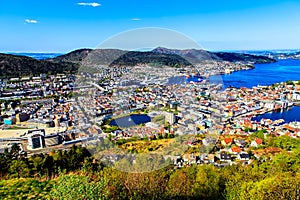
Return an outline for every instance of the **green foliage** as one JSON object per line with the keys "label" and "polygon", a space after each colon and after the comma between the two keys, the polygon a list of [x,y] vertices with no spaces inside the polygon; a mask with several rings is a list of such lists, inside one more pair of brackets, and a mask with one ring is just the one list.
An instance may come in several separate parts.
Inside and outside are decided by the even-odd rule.
{"label": "green foliage", "polygon": [[156,116],[152,119],[153,123],[156,123],[161,125],[164,124],[165,120],[165,115],[158,115]]}
{"label": "green foliage", "polygon": [[248,127],[246,127],[245,126],[244,131],[247,132],[253,131],[254,130]]}
{"label": "green foliage", "polygon": [[300,148],[300,140],[298,139],[293,138],[288,136],[281,136],[277,137],[274,137],[270,139],[268,146],[272,147],[276,147],[290,151],[296,149],[296,148]]}
{"label": "green foliage", "polygon": [[283,174],[276,174],[276,176],[269,177],[265,179],[255,182],[250,181],[243,184],[240,190],[240,199],[249,200],[253,200],[276,199],[295,199],[299,198],[300,194],[300,176],[298,175],[294,177],[287,173]]}
{"label": "green foliage", "polygon": [[6,54],[0,54],[0,77],[15,77],[28,76],[32,75],[33,76],[37,76],[43,73],[46,73],[50,71],[52,74],[65,73],[76,73],[79,66],[80,65],[70,62],[58,62],[60,63],[43,60],[38,60],[24,56],[18,56]]}
{"label": "green foliage", "polygon": [[154,67],[160,67],[165,65],[173,67],[183,66],[187,66],[191,65],[188,61],[183,58],[182,57],[175,54],[168,54],[153,52],[147,52],[129,51],[119,57],[110,64],[112,66],[118,65],[125,66],[135,66],[142,63],[146,63],[150,64]]}
{"label": "green foliage", "polygon": [[49,199],[50,196],[49,196],[52,185],[52,183],[47,181],[41,182],[35,179],[31,178],[29,179],[19,179],[1,180],[0,183],[0,199],[6,200],[7,199]]}
{"label": "green foliage", "polygon": [[110,133],[115,131],[119,129],[119,127],[117,126],[112,126],[106,127],[108,126],[103,126],[101,127],[104,133]]}
{"label": "green foliage", "polygon": [[0,155],[0,162],[1,166],[0,171],[2,177],[18,178],[37,177],[35,176],[41,177],[45,176],[49,178],[56,174],[61,170],[71,171],[78,170],[84,166],[84,161],[92,156],[87,149],[80,146],[74,146],[69,150],[62,151],[60,150],[56,152],[51,152],[51,154],[37,154],[32,156],[28,158],[26,153],[22,152],[18,145],[12,145],[10,152],[6,149],[4,153]]}
{"label": "green foliage", "polygon": [[221,174],[220,174],[218,169],[212,166],[204,166],[200,168],[198,168],[196,176],[195,183],[193,186],[193,190],[194,192],[193,197],[195,197],[199,199],[218,199],[222,196],[223,182],[222,184]]}
{"label": "green foliage", "polygon": [[252,136],[259,138],[261,138],[263,141],[265,137],[265,133],[267,133],[267,131],[263,129],[264,130],[260,130],[253,133]]}
{"label": "green foliage", "polygon": [[96,199],[94,200],[106,199],[108,192],[103,189],[106,187],[106,181],[103,179],[97,181],[97,182],[90,180],[91,177],[87,176],[79,175],[74,174],[70,175],[61,174],[58,179],[54,181],[53,187],[50,193],[51,199],[58,200],[91,200]]}
{"label": "green foliage", "polygon": [[[226,186],[224,194],[227,199],[247,199],[251,200],[262,199],[297,199],[299,196],[300,181],[299,174],[300,170],[299,165],[300,161],[299,160],[300,151],[298,149],[292,153],[283,152],[275,156],[272,161],[260,163],[261,162],[255,162],[250,165],[250,167],[246,168],[242,166],[236,166],[239,168],[230,170],[230,175],[227,179],[225,183]],[[224,170],[222,174],[225,175]],[[223,169],[226,171],[227,169]]]}
{"label": "green foliage", "polygon": [[[237,165],[225,167],[220,169],[212,165],[196,165],[176,169],[160,156],[149,159],[141,154],[134,155],[135,162],[130,162],[129,158],[117,161],[115,167],[125,171],[119,171],[108,167],[104,167],[90,155],[85,148],[73,146],[70,150],[53,152],[46,154],[33,155],[29,158],[20,155],[20,151],[15,146],[13,152],[6,151],[0,156],[1,172],[10,174],[5,178],[16,177],[35,177],[42,180],[53,179],[49,182],[23,178],[0,181],[0,199],[116,199],[243,199],[247,200],[274,199],[299,199],[300,185],[300,151],[299,140],[284,136],[267,138],[267,145],[276,146],[285,150],[266,161],[253,161],[249,166]],[[104,140],[96,148],[110,147],[111,143],[109,140]],[[60,173],[60,170],[71,172],[70,174]],[[130,169],[137,173],[127,173]]]}
{"label": "green foliage", "polygon": [[28,166],[26,162],[22,160],[13,160],[10,164],[9,169],[9,173],[11,178],[30,177],[28,176],[30,175]]}
{"label": "green foliage", "polygon": [[290,85],[295,85],[293,81],[291,80],[289,80],[285,82],[287,83],[285,84]]}

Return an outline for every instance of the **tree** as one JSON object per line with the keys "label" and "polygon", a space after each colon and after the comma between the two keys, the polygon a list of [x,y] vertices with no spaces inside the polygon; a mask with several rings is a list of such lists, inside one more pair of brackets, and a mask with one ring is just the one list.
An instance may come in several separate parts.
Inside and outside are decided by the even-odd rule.
{"label": "tree", "polygon": [[170,176],[167,189],[166,194],[169,199],[188,199],[192,198],[193,194],[193,192],[191,189],[193,186],[197,172],[195,167],[191,167],[189,168],[185,168],[179,169],[175,171]]}
{"label": "tree", "polygon": [[197,168],[197,172],[195,182],[192,187],[193,193],[193,197],[199,199],[219,199],[222,197],[221,190],[222,187],[220,174],[218,171],[218,169],[213,166],[201,166]]}
{"label": "tree", "polygon": [[294,177],[287,173],[283,174],[276,174],[276,176],[269,177],[260,181],[256,182],[244,182],[240,190],[240,199],[249,200],[253,200],[276,199],[299,199],[300,193],[300,176],[298,175]]}
{"label": "tree", "polygon": [[268,145],[272,147],[277,147],[290,151],[292,150],[300,147],[300,140],[287,136],[281,136],[277,137],[271,138]]}
{"label": "tree", "polygon": [[13,160],[10,165],[9,170],[10,177],[12,178],[29,177],[30,173],[29,168],[28,170],[28,166],[25,161],[21,160]]}
{"label": "tree", "polygon": [[27,155],[26,152],[22,151],[20,145],[16,143],[14,143],[11,147],[10,151],[6,150],[8,151],[5,151],[5,156],[9,159],[13,160],[20,159],[24,159],[22,160],[26,159]]}
{"label": "tree", "polygon": [[285,84],[290,85],[295,85],[293,81],[291,80],[289,80],[285,82],[287,83]]}

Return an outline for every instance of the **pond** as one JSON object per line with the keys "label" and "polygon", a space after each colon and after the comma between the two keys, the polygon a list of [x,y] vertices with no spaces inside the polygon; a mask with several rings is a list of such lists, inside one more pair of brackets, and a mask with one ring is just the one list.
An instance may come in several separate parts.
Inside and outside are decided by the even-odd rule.
{"label": "pond", "polygon": [[126,128],[138,125],[143,124],[150,122],[151,122],[151,118],[148,115],[144,114],[132,114],[130,115],[129,115],[112,120],[109,125],[114,126],[123,127],[121,128]]}

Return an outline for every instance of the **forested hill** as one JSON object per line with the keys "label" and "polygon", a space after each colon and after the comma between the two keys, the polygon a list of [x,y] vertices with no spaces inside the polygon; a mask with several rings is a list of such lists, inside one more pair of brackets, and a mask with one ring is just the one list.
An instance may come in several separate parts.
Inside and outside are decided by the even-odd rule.
{"label": "forested hill", "polygon": [[82,49],[76,50],[64,55],[51,59],[51,61],[61,62],[59,61],[80,62],[84,64],[113,65],[127,65],[132,66],[137,64],[146,63],[157,63],[165,65],[174,66],[183,66],[200,63],[204,61],[227,61],[232,62],[251,63],[265,63],[276,62],[276,60],[263,56],[259,56],[241,53],[221,52],[210,52],[205,50],[191,49],[181,50],[162,48],[164,47],[159,47],[148,52],[132,51],[127,51],[116,49]]}
{"label": "forested hill", "polygon": [[94,49],[96,50],[88,49],[80,49],[71,52],[67,54],[59,56],[55,58],[51,59],[51,61],[59,62],[62,61],[75,62],[79,62],[83,64],[102,65],[113,65],[118,66],[123,65],[130,66],[134,66],[138,64],[150,63],[154,63],[163,65],[174,66],[186,66],[192,64],[180,56],[175,54],[168,54],[156,52],[151,52],[127,51],[116,49]]}
{"label": "forested hill", "polygon": [[116,49],[81,49],[70,52],[70,53],[46,60],[37,60],[29,57],[6,54],[0,54],[0,77],[16,77],[32,75],[32,76],[36,76],[42,73],[56,74],[59,73],[76,73],[81,64],[104,65],[114,65],[118,66],[121,65],[134,66],[138,64],[150,63],[162,65],[166,65],[176,67],[185,66],[199,63],[203,61],[223,61],[247,63],[246,64],[275,62],[275,60],[264,56],[258,56],[240,53],[215,52],[211,52],[203,50],[188,49],[186,50],[176,50],[159,47],[151,51],[146,52],[134,51],[127,51]]}
{"label": "forested hill", "polygon": [[[73,146],[68,150],[52,151],[48,154],[37,154],[27,157],[15,143],[10,149],[0,154],[0,199],[70,199],[74,200],[85,199],[157,199],[161,200],[176,199],[202,199],[221,200],[244,199],[250,200],[279,199],[299,199],[300,193],[300,170],[299,166],[300,148],[299,140],[288,136],[269,137],[264,141],[268,148],[254,150],[261,152],[259,160],[253,157],[250,165],[241,164],[217,168],[211,164],[193,165],[187,167],[177,168],[170,166],[154,171],[142,173],[127,173],[104,165],[93,157],[85,147]],[[139,159],[138,164],[157,165],[154,161]],[[109,144],[109,141],[103,141],[102,145]],[[121,162],[122,166],[127,166],[125,162]]]}
{"label": "forested hill", "polygon": [[160,47],[159,47],[151,51],[154,52],[170,54],[175,54],[179,55],[193,63],[197,63],[203,61],[203,60],[224,61],[232,62],[253,63],[258,64],[276,62],[276,60],[265,56],[261,56],[248,54],[244,53],[224,52],[212,52],[200,49],[189,49],[183,50],[171,49]]}
{"label": "forested hill", "polygon": [[42,73],[48,74],[67,73],[76,73],[78,69],[79,65],[75,63],[67,62],[53,62],[45,60],[38,60],[25,56],[19,56],[7,54],[0,53],[0,77],[5,77],[7,78],[12,77],[29,76],[27,75],[37,76],[41,74]]}

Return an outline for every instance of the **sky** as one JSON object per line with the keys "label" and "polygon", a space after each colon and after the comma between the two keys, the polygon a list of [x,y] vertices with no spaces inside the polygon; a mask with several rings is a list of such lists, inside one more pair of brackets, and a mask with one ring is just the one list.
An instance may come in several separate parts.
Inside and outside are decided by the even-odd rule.
{"label": "sky", "polygon": [[119,33],[137,28],[152,27],[166,28],[181,33],[197,42],[203,48],[209,50],[235,50],[300,49],[300,1],[278,0],[202,0],[95,0],[88,1],[77,0],[0,0],[0,52],[59,52],[63,53],[82,48],[95,48],[104,41]]}

